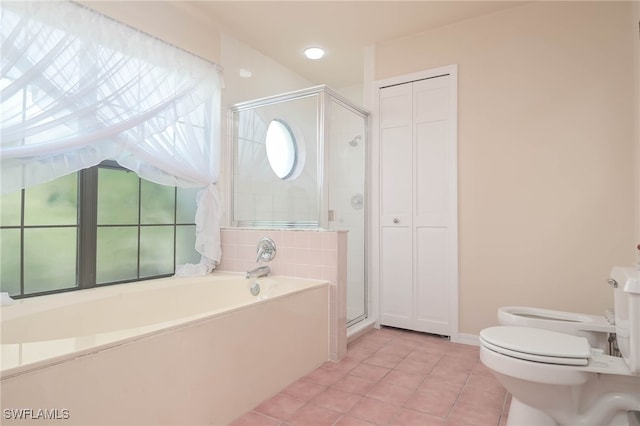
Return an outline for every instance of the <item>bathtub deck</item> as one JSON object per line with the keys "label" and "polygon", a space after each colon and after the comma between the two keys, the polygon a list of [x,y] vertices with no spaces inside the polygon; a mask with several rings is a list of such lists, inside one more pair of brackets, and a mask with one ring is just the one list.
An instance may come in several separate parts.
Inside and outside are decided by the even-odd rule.
{"label": "bathtub deck", "polygon": [[291,424],[322,425],[443,425],[450,426],[459,425],[492,426],[505,425],[510,401],[508,394],[479,360],[479,351],[477,347],[452,343],[434,336],[388,328],[369,332],[348,346],[348,356],[339,363],[329,362],[256,407],[232,423],[233,426],[252,425],[287,425]]}
{"label": "bathtub deck", "polygon": [[[3,370],[7,375],[1,378],[0,408],[4,413],[21,408],[59,408],[71,415],[63,423],[67,426],[109,425],[138,426],[228,424],[244,412],[325,363],[329,354],[329,282],[270,277],[260,280],[262,298],[250,297],[247,281],[241,276],[234,281],[220,282],[220,288],[208,282],[195,283],[196,288],[186,287],[184,282],[164,283],[175,287],[174,291],[163,295],[158,283],[122,287],[125,293],[143,287],[152,289],[134,300],[130,309],[150,314],[177,307],[179,313],[203,300],[206,309],[221,304],[219,308],[152,325],[127,329],[134,333],[132,337],[79,349],[74,344],[79,338],[26,342],[8,342],[2,347],[23,349],[15,352],[21,371]],[[25,345],[48,345],[40,360],[25,359]],[[3,425],[37,424],[37,419],[25,423],[20,414],[3,418]],[[153,312],[136,303],[151,297],[159,298],[161,303]],[[235,293],[248,297],[229,303],[224,296]],[[61,341],[63,355],[52,352]],[[106,315],[121,311],[104,309]],[[95,292],[88,292],[73,297],[85,297]],[[113,303],[107,303],[106,309],[114,307]],[[63,311],[52,314],[64,317]],[[94,312],[86,311],[89,319]],[[80,338],[93,340],[91,335]],[[150,331],[143,327],[157,327]],[[113,302],[113,297],[102,300]],[[108,291],[121,291],[112,287]],[[190,296],[178,302],[185,295]]]}

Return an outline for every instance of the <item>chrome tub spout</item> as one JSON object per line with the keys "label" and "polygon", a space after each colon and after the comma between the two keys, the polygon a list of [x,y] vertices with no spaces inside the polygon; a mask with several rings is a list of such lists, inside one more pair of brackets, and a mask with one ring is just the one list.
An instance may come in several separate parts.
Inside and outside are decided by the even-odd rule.
{"label": "chrome tub spout", "polygon": [[246,272],[245,277],[247,279],[264,277],[270,274],[270,270],[269,266],[260,266],[258,267],[253,269]]}

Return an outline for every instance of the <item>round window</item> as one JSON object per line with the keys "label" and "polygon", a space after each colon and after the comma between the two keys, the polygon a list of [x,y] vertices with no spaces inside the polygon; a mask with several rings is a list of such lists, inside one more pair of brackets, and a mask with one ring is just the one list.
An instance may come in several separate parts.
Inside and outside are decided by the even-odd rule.
{"label": "round window", "polygon": [[270,122],[268,127],[265,140],[267,157],[270,165],[275,174],[281,179],[285,179],[290,178],[295,169],[297,160],[297,146],[295,138],[292,132],[285,122],[281,120],[275,119]]}

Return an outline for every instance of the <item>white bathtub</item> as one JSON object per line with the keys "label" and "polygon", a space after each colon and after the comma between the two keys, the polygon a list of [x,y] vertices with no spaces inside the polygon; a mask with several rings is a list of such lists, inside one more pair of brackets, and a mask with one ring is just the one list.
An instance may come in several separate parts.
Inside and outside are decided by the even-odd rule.
{"label": "white bathtub", "polygon": [[[108,425],[176,424],[181,425],[226,424],[326,361],[328,357],[329,299],[328,282],[273,276],[250,281],[235,273],[216,272],[205,277],[155,280],[31,298],[1,308],[1,424],[48,424],[41,416],[56,418],[55,424]],[[251,296],[248,285],[256,280],[262,288],[258,296]]]}

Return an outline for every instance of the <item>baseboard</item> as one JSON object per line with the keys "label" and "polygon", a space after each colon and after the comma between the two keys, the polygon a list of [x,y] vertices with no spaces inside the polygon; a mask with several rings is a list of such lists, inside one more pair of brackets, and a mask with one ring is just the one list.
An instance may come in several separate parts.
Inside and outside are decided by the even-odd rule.
{"label": "baseboard", "polygon": [[479,336],[477,335],[461,333],[458,333],[456,340],[452,338],[451,342],[470,345],[476,346],[479,346]]}

